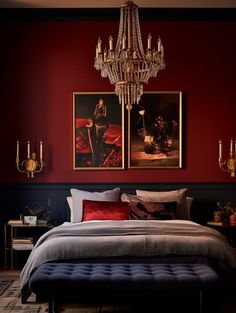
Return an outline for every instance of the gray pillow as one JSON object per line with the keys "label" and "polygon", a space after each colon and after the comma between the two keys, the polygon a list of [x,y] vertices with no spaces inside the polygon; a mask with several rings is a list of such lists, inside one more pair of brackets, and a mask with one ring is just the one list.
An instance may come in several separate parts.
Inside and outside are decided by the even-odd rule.
{"label": "gray pillow", "polygon": [[183,219],[187,220],[191,217],[189,217],[189,213],[187,209],[186,200],[186,194],[188,189],[186,188],[182,188],[180,189],[168,191],[154,191],[136,190],[136,195],[138,196],[151,198],[154,200],[152,201],[161,202],[169,202],[176,201],[177,203],[176,219]]}

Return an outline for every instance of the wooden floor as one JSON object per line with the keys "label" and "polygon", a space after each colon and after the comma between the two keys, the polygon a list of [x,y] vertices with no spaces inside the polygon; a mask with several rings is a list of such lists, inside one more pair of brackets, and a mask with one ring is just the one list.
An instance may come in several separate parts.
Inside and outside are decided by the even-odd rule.
{"label": "wooden floor", "polygon": [[0,274],[1,278],[6,277],[12,277],[14,280],[14,278],[18,278],[20,275],[21,270],[20,269],[8,270],[0,269]]}
{"label": "wooden floor", "polygon": [[12,270],[10,269],[5,269],[4,267],[0,267],[0,273],[1,277],[3,276],[5,277],[10,276],[19,277],[21,272],[21,268],[16,268]]}

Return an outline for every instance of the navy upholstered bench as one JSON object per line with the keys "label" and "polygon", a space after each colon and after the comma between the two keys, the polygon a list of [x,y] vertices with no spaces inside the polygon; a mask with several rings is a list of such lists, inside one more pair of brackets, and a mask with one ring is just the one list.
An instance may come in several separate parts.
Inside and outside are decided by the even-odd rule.
{"label": "navy upholstered bench", "polygon": [[126,263],[103,263],[89,262],[87,263],[46,263],[41,265],[33,274],[30,279],[29,284],[30,290],[38,296],[42,295],[48,299],[49,308],[48,306],[49,313],[56,312],[56,305],[57,301],[68,296],[77,299],[78,301],[87,295],[90,299],[96,295],[98,300],[102,301],[104,295],[108,298],[113,300],[114,295],[138,296],[140,292],[141,296],[155,294],[155,298],[158,296],[157,291],[191,291],[199,293],[199,310],[202,311],[202,291],[215,288],[219,283],[220,279],[216,272],[207,264],[184,264]]}

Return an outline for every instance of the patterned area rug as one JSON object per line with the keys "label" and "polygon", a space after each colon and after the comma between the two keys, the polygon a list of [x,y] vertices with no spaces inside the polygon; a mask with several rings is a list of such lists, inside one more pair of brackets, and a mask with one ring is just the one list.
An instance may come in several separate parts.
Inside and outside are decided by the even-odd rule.
{"label": "patterned area rug", "polygon": [[45,304],[38,304],[34,303],[35,299],[34,295],[30,298],[28,303],[26,304],[21,304],[19,281],[20,280],[4,279],[4,280],[0,280],[0,312],[10,312],[14,313],[18,312],[27,313],[39,313],[47,312],[47,305]]}
{"label": "patterned area rug", "polygon": [[[35,295],[31,295],[26,304],[21,304],[20,292],[19,279],[0,279],[0,313],[47,313],[47,303],[36,303]],[[134,313],[133,309],[124,305],[122,306],[101,306],[81,304],[77,304],[75,305],[71,305],[66,308],[60,308],[60,312],[71,313],[130,313]]]}
{"label": "patterned area rug", "polygon": [[13,281],[14,280],[5,279],[4,280],[0,280],[0,296],[4,294],[4,293],[11,284]]}

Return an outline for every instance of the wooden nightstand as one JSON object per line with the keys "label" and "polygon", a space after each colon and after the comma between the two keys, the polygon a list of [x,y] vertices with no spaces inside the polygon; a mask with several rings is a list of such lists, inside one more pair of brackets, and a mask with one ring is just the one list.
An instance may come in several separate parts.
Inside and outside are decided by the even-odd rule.
{"label": "wooden nightstand", "polygon": [[210,227],[217,229],[220,232],[226,237],[233,246],[236,246],[236,226],[232,225],[228,225],[217,223],[215,223],[211,221],[209,221],[208,223],[207,221],[207,226]]}
{"label": "wooden nightstand", "polygon": [[7,268],[8,262],[8,255],[10,255],[10,265],[11,271],[16,263],[16,256],[17,252],[25,251],[29,253],[32,249],[34,245],[42,234],[46,232],[54,226],[50,225],[41,225],[35,224],[37,225],[18,224],[14,224],[5,223],[4,226],[4,250],[5,264],[5,268]]}

